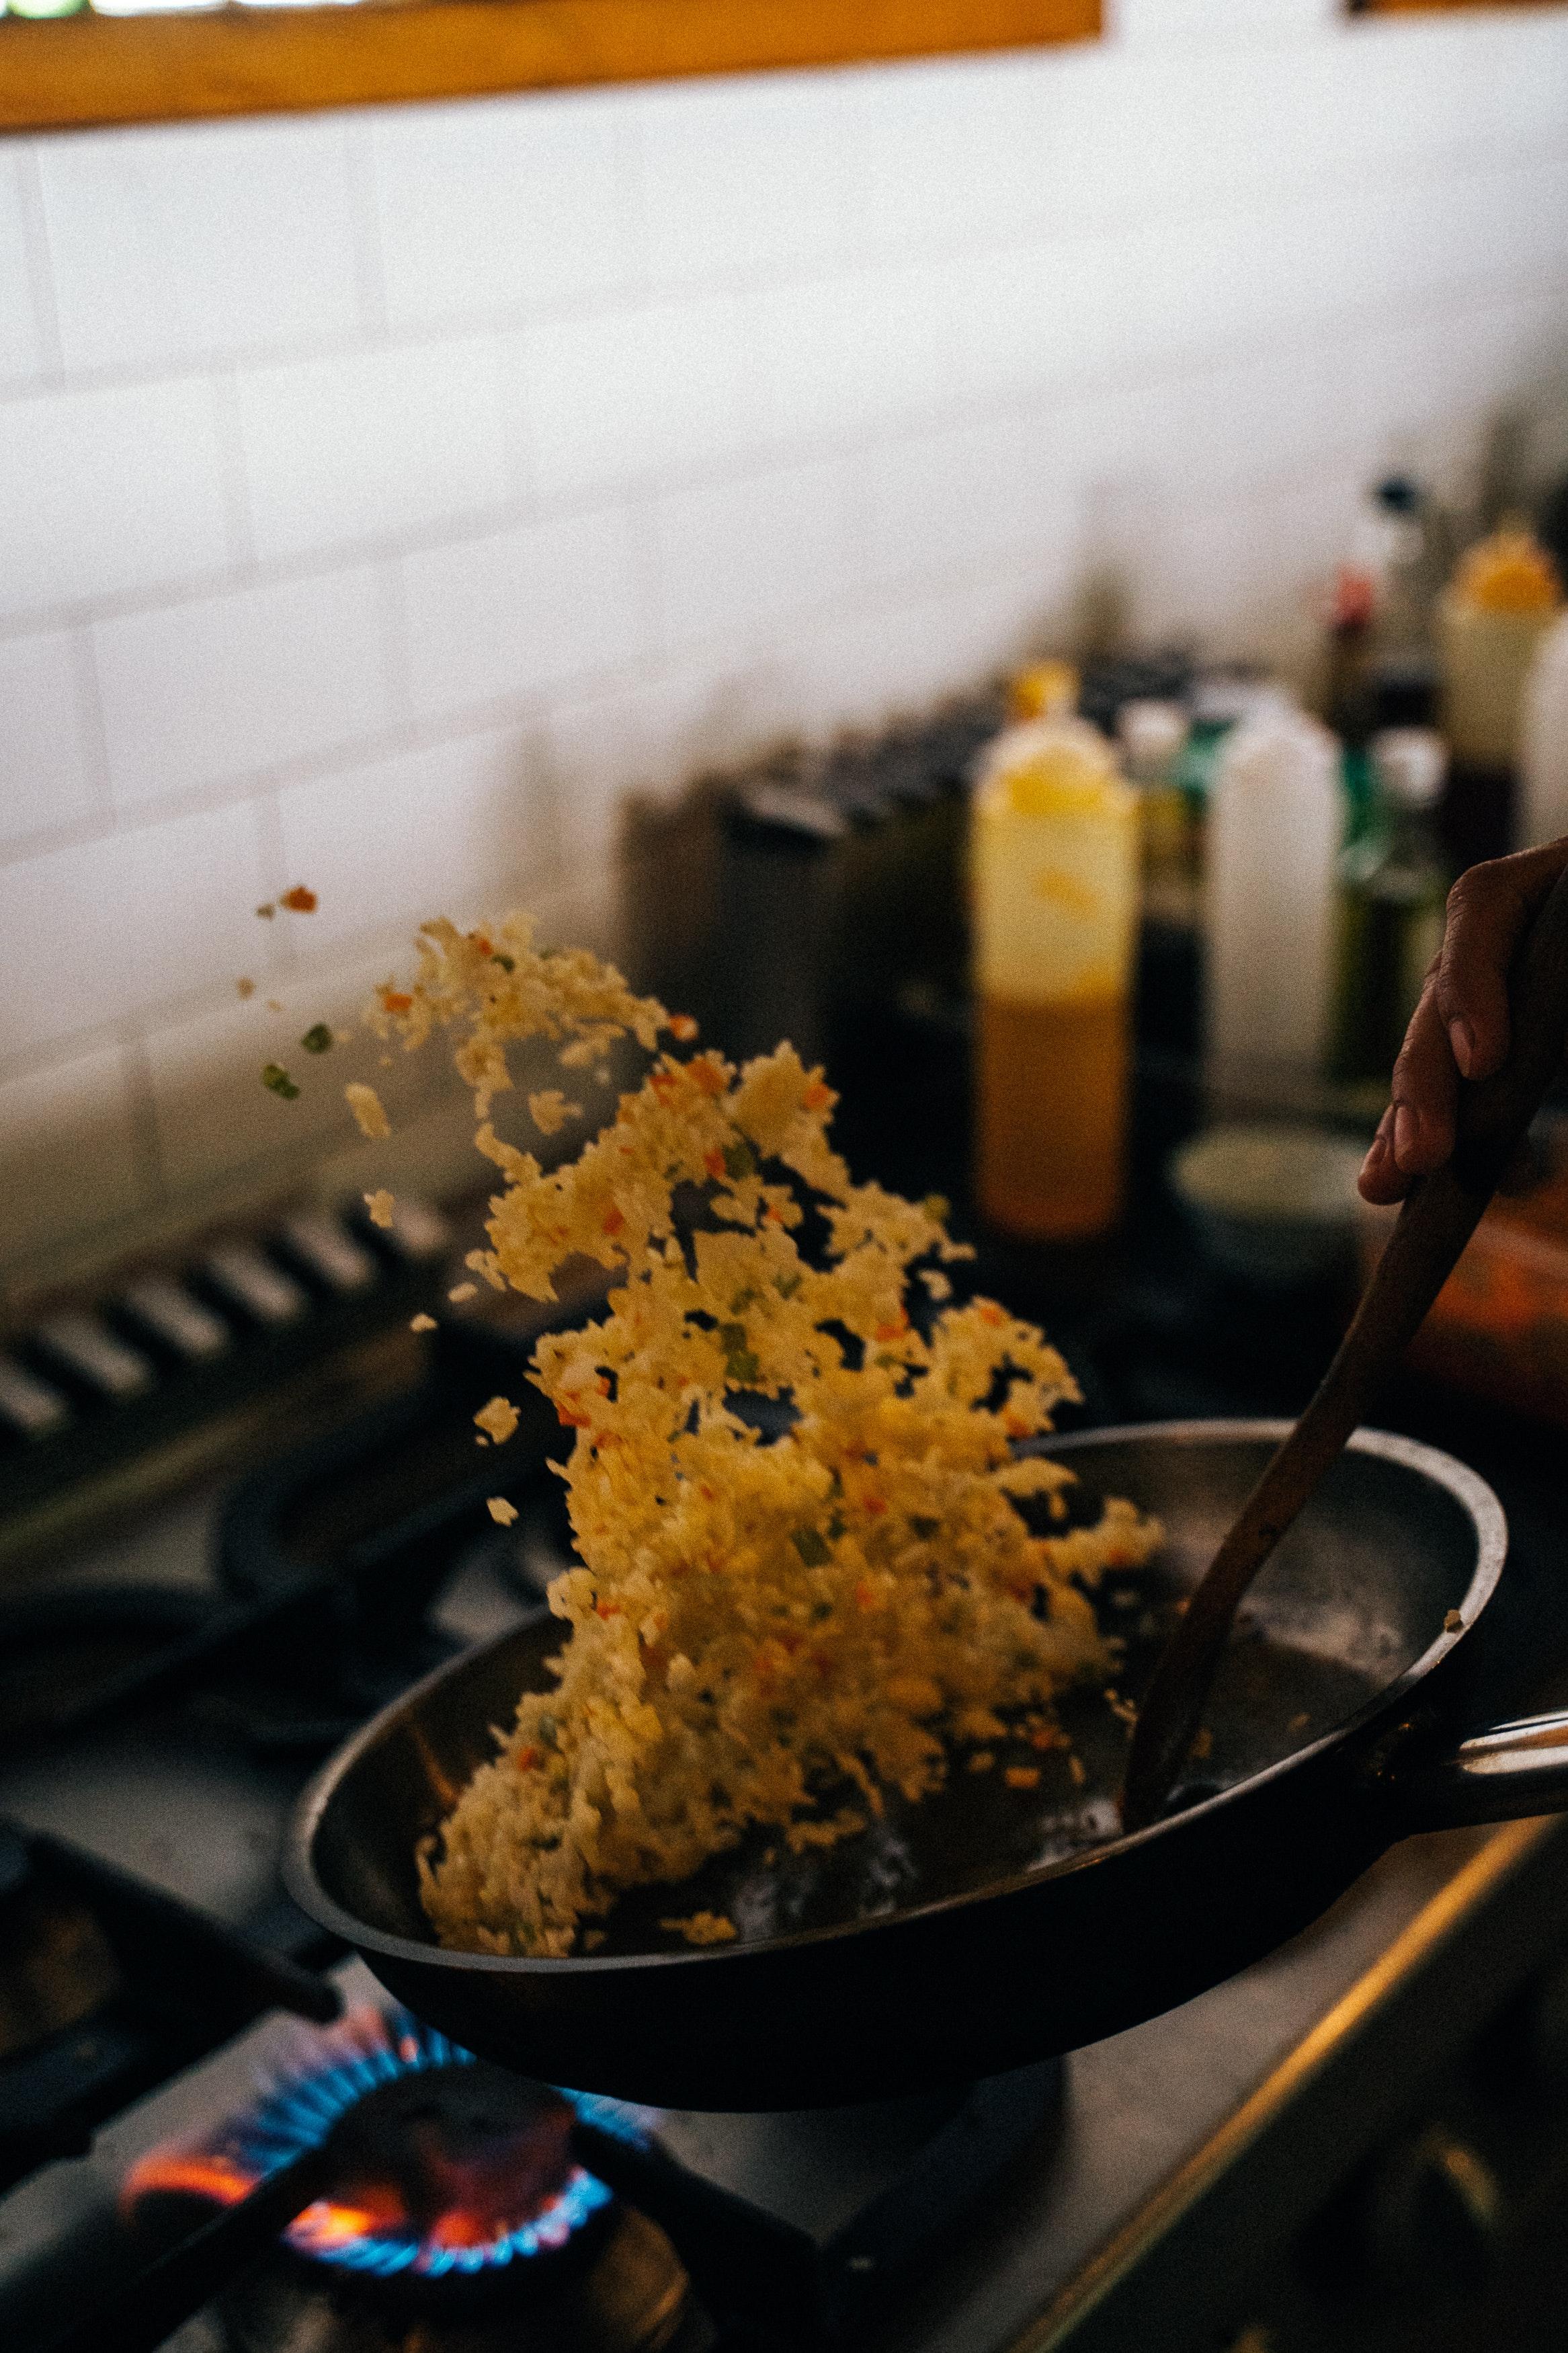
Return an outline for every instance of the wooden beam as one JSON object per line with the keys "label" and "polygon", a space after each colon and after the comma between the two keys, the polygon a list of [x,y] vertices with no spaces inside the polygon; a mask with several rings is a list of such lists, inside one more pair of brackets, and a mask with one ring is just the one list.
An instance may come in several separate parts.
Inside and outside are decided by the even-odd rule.
{"label": "wooden beam", "polygon": [[11,131],[287,111],[753,70],[1031,46],[1091,37],[1100,30],[1101,0],[409,0],[409,5],[266,8],[229,5],[209,15],[0,19],[0,128]]}

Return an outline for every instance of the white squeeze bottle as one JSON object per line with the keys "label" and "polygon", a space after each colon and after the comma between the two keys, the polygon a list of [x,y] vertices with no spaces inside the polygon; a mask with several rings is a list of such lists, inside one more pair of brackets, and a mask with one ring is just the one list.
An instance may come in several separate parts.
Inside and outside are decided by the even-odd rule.
{"label": "white squeeze bottle", "polygon": [[1325,1054],[1333,973],[1335,873],[1344,825],[1339,742],[1325,727],[1298,709],[1284,705],[1259,712],[1232,733],[1219,762],[1212,788],[1206,837],[1207,1032],[1210,1063],[1226,1075],[1315,1075]]}
{"label": "white squeeze bottle", "polygon": [[1567,613],[1554,620],[1538,644],[1524,691],[1520,752],[1520,790],[1516,848],[1536,848],[1568,834],[1568,617]]}

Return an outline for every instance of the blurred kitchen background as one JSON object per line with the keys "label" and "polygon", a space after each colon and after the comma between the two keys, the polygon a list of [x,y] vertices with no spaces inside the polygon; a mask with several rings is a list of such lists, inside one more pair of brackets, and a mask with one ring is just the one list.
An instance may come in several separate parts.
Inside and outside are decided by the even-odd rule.
{"label": "blurred kitchen background", "polygon": [[[1333,631],[1360,660],[1361,575],[1384,581],[1441,509],[1427,568],[1513,513],[1532,514],[1568,470],[1568,10],[1548,7],[1348,17],[1328,0],[1118,0],[1101,41],[1008,54],[374,110],[12,137],[0,149],[0,1257],[13,1297],[301,1181],[324,1193],[414,1175],[438,1190],[469,1169],[468,1143],[432,1059],[386,1075],[393,1146],[349,1145],[336,1084],[279,1103],[257,1071],[310,1022],[349,1019],[426,913],[534,907],[547,935],[623,952],[638,979],[716,915],[702,776],[789,786],[845,734],[955,716],[920,773],[955,792],[1010,674],[1039,656],[1158,658],[1102,691],[1106,724],[1131,691],[1202,702],[1204,670],[1237,663],[1323,703]],[[303,881],[319,910],[260,922],[251,910]],[[1433,717],[1418,692],[1372,719]],[[721,985],[702,1007],[725,1043]]]}
{"label": "blurred kitchen background", "polygon": [[[277,1857],[298,1791],[336,1744],[434,1665],[521,1620],[571,1556],[529,1358],[546,1311],[466,1279],[493,1175],[442,1051],[382,1060],[362,1015],[426,918],[534,910],[546,941],[605,949],[737,1056],[790,1037],[842,1090],[837,1131],[858,1174],[949,1202],[970,1282],[1043,1322],[1083,1384],[1077,1423],[1294,1413],[1328,1362],[1381,1233],[1354,1181],[1455,871],[1568,822],[1568,5],[1166,0],[1095,1],[449,0],[366,9],[0,2],[0,2341],[33,2353],[152,2345],[173,2320],[150,2253],[270,2177],[263,2140],[248,2176],[169,2156],[247,2116],[281,2034],[380,1996],[284,1893]],[[807,2116],[679,2128],[681,2253],[627,2206],[573,2279],[633,2300],[534,2334],[533,2226],[481,2242],[441,2171],[394,2170],[436,2217],[426,2252],[355,2211],[346,2238],[229,2274],[178,2353],[564,2344],[795,2353],[772,2263],[808,2231],[816,2344],[924,2353],[1561,2353],[1568,2308],[1568,1846],[1556,1825],[1404,1840],[1317,1926],[1226,1987],[1083,2053],[956,2109],[847,2112],[848,2171]],[[1509,1568],[1445,1704],[1473,1725],[1568,1699],[1568,1094],[1559,1091],[1376,1419],[1463,1457],[1507,1507]],[[889,42],[900,23],[964,38],[972,20],[1007,49],[652,79],[658,41]],[[301,2094],[462,2055],[365,2012],[312,2042]],[[398,2302],[453,2253],[507,2273],[495,2306]],[[481,93],[579,70],[567,29],[637,49],[616,84]],[[507,1452],[475,1453],[474,1421],[500,1390],[525,1409]],[[727,2199],[752,2216],[722,2277],[703,2247]],[[378,1087],[392,1134],[357,1134],[344,1080]],[[480,95],[351,107],[396,87]]]}

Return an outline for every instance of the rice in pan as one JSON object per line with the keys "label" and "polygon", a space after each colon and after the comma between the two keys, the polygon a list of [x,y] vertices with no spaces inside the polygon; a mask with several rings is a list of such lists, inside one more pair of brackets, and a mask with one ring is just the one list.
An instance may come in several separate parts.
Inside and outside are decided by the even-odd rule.
{"label": "rice in pan", "polygon": [[[1088,1529],[1066,1525],[1066,1470],[1017,1451],[1076,1390],[1064,1361],[1037,1331],[985,1298],[957,1302],[944,1268],[965,1254],[947,1235],[942,1211],[854,1181],[827,1138],[834,1092],[786,1044],[738,1070],[588,953],[537,951],[528,919],[515,916],[482,933],[427,925],[413,985],[383,992],[379,1025],[416,1046],[437,1025],[461,1024],[458,1068],[476,1092],[479,1145],[503,1175],[475,1272],[549,1301],[553,1270],[576,1252],[625,1271],[603,1320],[541,1341],[531,1377],[576,1435],[564,1476],[580,1566],[555,1580],[549,1604],[568,1627],[556,1690],[529,1696],[420,1862],[423,1901],[444,1944],[494,1954],[565,1956],[628,1888],[680,1882],[750,1831],[769,1831],[795,1851],[852,1837],[896,1793],[914,1800],[941,1784],[955,1749],[975,1763],[1023,1720],[1050,1746],[1052,1700],[1073,1680],[1109,1669],[1083,1585],[1148,1556],[1159,1531],[1121,1502]],[[489,1116],[515,1040],[551,1038],[567,1071],[591,1068],[627,1032],[653,1057],[645,1080],[576,1157],[551,1170],[496,1135]],[[768,1441],[735,1410],[737,1391],[785,1400],[794,1420]],[[734,1925],[705,1911],[665,1924],[697,1943],[726,1941]],[[547,1131],[576,1109],[552,1090],[536,1101]],[[1052,1534],[1032,1534],[1014,1499],[1041,1498]],[[693,1187],[707,1206],[695,1234],[676,1217]]]}

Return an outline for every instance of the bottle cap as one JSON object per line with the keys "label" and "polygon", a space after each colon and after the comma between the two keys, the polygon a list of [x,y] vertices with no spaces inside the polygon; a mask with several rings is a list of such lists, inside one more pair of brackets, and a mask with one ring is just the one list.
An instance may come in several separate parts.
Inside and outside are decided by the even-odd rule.
{"label": "bottle cap", "polygon": [[1405,810],[1422,810],[1431,807],[1440,797],[1447,768],[1447,751],[1442,738],[1431,729],[1412,727],[1384,730],[1373,738],[1370,748],[1373,774],[1380,792],[1393,804]]}
{"label": "bottle cap", "polygon": [[1139,698],[1123,703],[1117,718],[1117,732],[1130,777],[1140,784],[1166,782],[1187,738],[1190,723],[1182,705],[1170,701]]}
{"label": "bottle cap", "polygon": [[1549,615],[1563,603],[1563,586],[1551,555],[1526,525],[1508,522],[1466,552],[1456,570],[1450,592],[1459,604],[1493,614]]}
{"label": "bottle cap", "polygon": [[1068,717],[1077,710],[1080,684],[1079,670],[1069,662],[1058,659],[1048,659],[1027,667],[1013,678],[1008,691],[1009,717],[1015,722]]}

